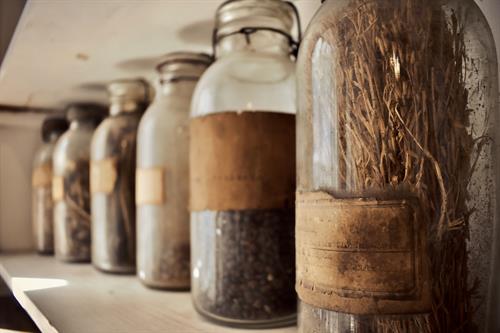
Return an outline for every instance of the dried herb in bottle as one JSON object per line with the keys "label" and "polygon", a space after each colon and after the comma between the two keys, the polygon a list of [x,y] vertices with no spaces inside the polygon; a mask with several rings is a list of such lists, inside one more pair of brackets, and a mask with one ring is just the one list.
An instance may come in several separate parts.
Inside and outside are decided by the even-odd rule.
{"label": "dried herb in bottle", "polygon": [[70,262],[90,262],[90,187],[89,176],[90,144],[93,132],[107,112],[101,105],[79,103],[68,106],[67,117],[70,123],[70,128],[59,139],[54,150],[53,162],[52,194],[54,202],[54,219],[55,253],[58,259]]}
{"label": "dried herb in bottle", "polygon": [[41,131],[43,142],[42,146],[38,150],[34,158],[32,180],[32,201],[33,223],[35,244],[37,252],[41,254],[53,254],[54,250],[53,211],[52,186],[52,161],[54,149],[57,139],[67,130],[68,126],[66,119],[59,117],[50,117],[44,120]]}
{"label": "dried herb in bottle", "polygon": [[92,262],[94,266],[106,272],[119,273],[135,273],[135,228],[135,177],[137,128],[149,98],[149,88],[146,82],[139,80],[122,80],[112,82],[108,88],[111,100],[110,116],[103,121],[94,134],[91,151],[91,182],[92,204]]}
{"label": "dried herb in bottle", "polygon": [[496,313],[495,296],[492,287],[497,201],[497,179],[494,156],[498,153],[494,131],[497,108],[497,66],[492,37],[485,19],[472,0],[335,1],[327,0],[312,22],[302,43],[298,63],[299,73],[297,235],[297,291],[303,303],[299,321],[301,332],[489,332],[488,326],[495,320],[487,313]]}

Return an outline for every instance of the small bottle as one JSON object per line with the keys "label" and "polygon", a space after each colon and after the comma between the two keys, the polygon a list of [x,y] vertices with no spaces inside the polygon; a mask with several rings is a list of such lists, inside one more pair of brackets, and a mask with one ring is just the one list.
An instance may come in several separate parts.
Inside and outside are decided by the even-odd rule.
{"label": "small bottle", "polygon": [[225,325],[260,328],[289,325],[295,322],[296,315],[294,231],[295,155],[295,67],[294,54],[300,35],[293,37],[295,28],[299,26],[295,8],[291,3],[278,0],[237,0],[225,2],[217,11],[214,38],[216,60],[201,77],[193,97],[190,128],[190,183],[192,292],[195,308],[207,318]]}
{"label": "small bottle", "polygon": [[92,262],[95,267],[103,271],[113,273],[135,273],[135,260],[136,256],[135,239],[135,176],[136,154],[136,137],[138,124],[149,100],[150,89],[147,83],[141,80],[119,80],[111,83],[108,87],[111,102],[110,111],[110,116],[104,120],[96,130],[92,140],[91,152],[92,242]]}
{"label": "small bottle", "polygon": [[90,262],[90,183],[89,179],[90,155],[90,144],[93,132],[106,114],[106,109],[99,105],[93,104],[77,103],[69,106],[67,113],[67,118],[70,123],[70,128],[59,138],[54,149],[53,163],[52,195],[54,203],[54,220],[55,254],[58,259],[69,262]]}
{"label": "small bottle", "polygon": [[188,194],[189,184],[189,113],[192,94],[199,78],[212,61],[211,57],[205,54],[185,52],[175,52],[167,55],[157,67],[159,78],[159,84],[155,98],[142,119],[138,130],[136,192],[137,214],[137,269],[140,280],[149,287],[167,289],[190,289],[190,259]]}
{"label": "small bottle", "polygon": [[41,132],[43,143],[36,153],[33,164],[32,185],[32,203],[33,223],[35,246],[38,253],[50,255],[54,253],[54,230],[52,188],[52,164],[53,154],[57,139],[68,129],[68,123],[66,119],[62,117],[49,117],[43,121]]}

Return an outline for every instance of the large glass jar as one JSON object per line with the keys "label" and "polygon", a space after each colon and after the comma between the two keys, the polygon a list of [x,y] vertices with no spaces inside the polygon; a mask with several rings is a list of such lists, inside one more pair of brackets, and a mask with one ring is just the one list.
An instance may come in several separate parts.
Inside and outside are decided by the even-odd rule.
{"label": "large glass jar", "polygon": [[68,123],[66,119],[61,117],[49,117],[43,121],[41,132],[43,143],[36,153],[33,164],[32,183],[32,204],[33,224],[35,247],[38,253],[43,254],[53,254],[54,250],[53,213],[52,186],[52,161],[54,149],[57,139],[68,129]]}
{"label": "large glass jar", "polygon": [[327,0],[313,19],[302,43],[298,63],[298,172],[296,249],[297,253],[297,289],[301,303],[299,324],[301,332],[494,332],[493,320],[498,316],[497,285],[493,271],[498,210],[498,167],[495,163],[499,144],[496,133],[498,126],[498,85],[496,55],[492,34],[484,17],[473,0]]}
{"label": "large glass jar", "polygon": [[136,245],[135,223],[136,216],[135,205],[136,138],[139,122],[149,99],[149,85],[143,80],[119,80],[111,83],[108,87],[111,101],[110,116],[104,120],[96,130],[93,137],[91,147],[91,199],[92,213],[92,262],[94,266],[103,271],[115,273],[135,273]]}
{"label": "large glass jar", "polygon": [[168,54],[157,67],[159,81],[155,98],[140,122],[138,133],[137,150],[136,198],[137,208],[137,269],[140,280],[149,287],[168,289],[190,289],[190,259],[188,194],[189,184],[189,115],[192,94],[199,78],[212,61],[210,56],[197,53],[178,52]]}
{"label": "large glass jar", "polygon": [[253,327],[279,326],[294,323],[296,316],[296,296],[294,290],[294,240],[295,138],[295,64],[293,54],[296,45],[292,39],[296,10],[290,3],[277,0],[239,0],[225,2],[217,11],[214,38],[216,61],[202,76],[193,96],[190,130],[190,182],[192,294],[196,309],[208,318],[227,325]]}
{"label": "large glass jar", "polygon": [[90,144],[93,132],[106,113],[106,109],[98,105],[77,103],[70,106],[67,112],[67,118],[70,123],[70,128],[59,138],[54,149],[53,163],[52,193],[54,204],[54,222],[55,254],[58,259],[70,262],[90,262],[90,188],[89,176]]}

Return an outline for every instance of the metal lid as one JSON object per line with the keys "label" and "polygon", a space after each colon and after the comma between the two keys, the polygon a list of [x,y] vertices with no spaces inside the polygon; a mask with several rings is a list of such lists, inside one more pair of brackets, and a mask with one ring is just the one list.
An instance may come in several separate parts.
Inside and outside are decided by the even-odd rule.
{"label": "metal lid", "polygon": [[142,79],[122,79],[113,81],[108,86],[108,91],[110,95],[111,107],[110,113],[113,115],[122,112],[128,112],[143,111],[151,99],[152,94],[152,90],[146,80]]}
{"label": "metal lid", "polygon": [[[291,53],[296,54],[302,35],[300,17],[297,9],[293,3],[289,1],[277,0],[228,0],[221,5],[217,10],[215,18],[215,26],[213,34],[213,46],[215,55],[215,45],[222,39],[228,36],[238,33],[242,33],[248,36],[258,31],[266,30],[282,34],[287,37],[292,48]],[[296,37],[293,36],[293,30],[296,26]]]}
{"label": "metal lid", "polygon": [[223,3],[218,9],[216,13],[216,27],[220,30],[226,25],[232,23],[244,23],[245,20],[249,19],[261,19],[259,26],[279,29],[283,29],[287,32],[290,32],[293,28],[295,15],[292,4],[288,2],[280,0],[230,0]]}
{"label": "metal lid", "polygon": [[60,116],[53,116],[45,119],[42,125],[41,130],[41,135],[44,142],[49,142],[51,135],[56,133],[59,135],[66,131],[68,129],[69,125],[68,121],[64,117]]}
{"label": "metal lid", "polygon": [[173,82],[185,80],[190,81],[197,81],[204,72],[211,64],[213,61],[213,57],[204,53],[182,52],[174,52],[165,55],[157,66],[156,69],[160,76],[160,83]]}
{"label": "metal lid", "polygon": [[76,120],[94,120],[97,122],[101,121],[107,114],[107,108],[103,105],[95,103],[89,103],[81,102],[83,103],[77,102],[79,103],[72,103],[67,106],[66,111],[66,117],[70,122]]}
{"label": "metal lid", "polygon": [[186,52],[180,51],[182,52],[174,52],[164,55],[161,59],[159,63],[156,67],[157,71],[161,71],[170,65],[177,64],[198,65],[207,67],[213,62],[213,58],[208,54],[204,53]]}

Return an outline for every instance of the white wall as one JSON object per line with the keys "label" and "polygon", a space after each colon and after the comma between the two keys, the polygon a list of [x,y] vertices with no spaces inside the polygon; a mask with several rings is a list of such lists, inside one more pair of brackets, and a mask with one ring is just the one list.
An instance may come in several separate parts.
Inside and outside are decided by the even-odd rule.
{"label": "white wall", "polygon": [[43,116],[25,113],[11,114],[1,112],[0,117],[0,251],[18,251],[32,248],[31,207],[31,185],[32,159],[36,150],[41,143],[40,134],[40,126]]}

